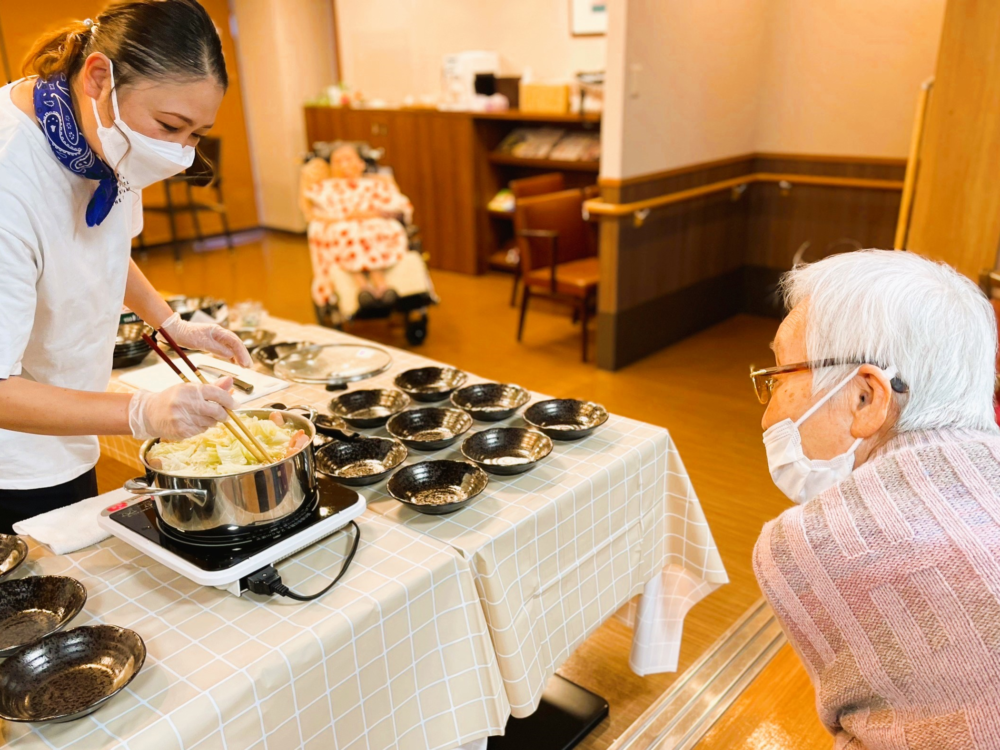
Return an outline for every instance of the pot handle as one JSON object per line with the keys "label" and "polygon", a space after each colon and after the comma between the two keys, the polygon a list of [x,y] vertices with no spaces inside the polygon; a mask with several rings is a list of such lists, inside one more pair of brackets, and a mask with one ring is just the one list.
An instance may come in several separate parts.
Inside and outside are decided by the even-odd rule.
{"label": "pot handle", "polygon": [[271,408],[283,411],[299,411],[307,413],[309,421],[314,421],[317,414],[317,410],[311,406],[305,405],[301,405],[285,406],[284,404],[274,403],[265,408]]}
{"label": "pot handle", "polygon": [[175,496],[181,495],[189,497],[199,505],[204,505],[207,499],[208,494],[206,490],[194,488],[186,489],[164,489],[154,488],[149,485],[144,477],[136,477],[126,481],[123,489],[136,495],[142,495],[154,497]]}

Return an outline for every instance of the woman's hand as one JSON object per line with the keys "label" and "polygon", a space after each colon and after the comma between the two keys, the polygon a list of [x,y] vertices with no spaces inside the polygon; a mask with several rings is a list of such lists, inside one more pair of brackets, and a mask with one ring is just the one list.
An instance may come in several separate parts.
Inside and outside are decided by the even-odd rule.
{"label": "woman's hand", "polygon": [[171,440],[179,440],[194,436],[227,419],[226,407],[232,411],[237,405],[229,390],[232,386],[232,377],[224,377],[210,384],[182,383],[158,393],[139,391],[133,395],[128,408],[129,425],[135,439],[146,439],[159,437]]}
{"label": "woman's hand", "polygon": [[174,313],[161,325],[181,347],[200,350],[215,354],[243,367],[252,367],[252,361],[246,347],[235,334],[219,325],[211,323],[193,323],[182,319],[178,313]]}

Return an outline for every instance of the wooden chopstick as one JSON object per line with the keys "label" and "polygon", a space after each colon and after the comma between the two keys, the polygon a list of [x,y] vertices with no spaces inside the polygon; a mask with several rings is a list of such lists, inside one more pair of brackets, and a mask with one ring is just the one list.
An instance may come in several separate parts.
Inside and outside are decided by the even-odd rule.
{"label": "wooden chopstick", "polygon": [[[268,452],[241,420],[232,410],[226,409],[227,413],[233,421],[246,436],[259,452],[263,458],[261,460],[266,464],[271,462],[270,455]],[[159,332],[166,340],[172,349],[177,352],[184,362],[199,379],[203,384],[209,384],[209,382],[193,362],[189,359],[184,351],[178,346],[169,333],[160,327]]]}
{"label": "wooden chopstick", "polygon": [[[173,371],[186,383],[192,382],[177,366],[174,362],[149,335],[144,333],[142,338]],[[255,459],[265,464],[270,463],[269,459],[263,459],[258,454],[253,443],[249,442],[240,432],[227,422],[223,424],[239,442],[241,442]],[[228,409],[227,413],[232,414]],[[265,457],[268,454],[262,453]]]}

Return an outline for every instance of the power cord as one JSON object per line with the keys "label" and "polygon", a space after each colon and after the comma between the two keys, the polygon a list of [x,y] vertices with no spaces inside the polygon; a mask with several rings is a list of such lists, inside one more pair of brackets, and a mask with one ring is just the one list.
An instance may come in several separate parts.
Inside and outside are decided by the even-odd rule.
{"label": "power cord", "polygon": [[280,574],[272,564],[255,572],[244,579],[248,590],[253,593],[266,596],[277,595],[304,602],[315,600],[328,593],[339,580],[344,576],[352,561],[358,549],[361,534],[358,525],[352,520],[349,525],[354,527],[355,533],[352,546],[339,572],[332,582],[319,592],[309,595],[303,595],[292,591],[282,583]]}

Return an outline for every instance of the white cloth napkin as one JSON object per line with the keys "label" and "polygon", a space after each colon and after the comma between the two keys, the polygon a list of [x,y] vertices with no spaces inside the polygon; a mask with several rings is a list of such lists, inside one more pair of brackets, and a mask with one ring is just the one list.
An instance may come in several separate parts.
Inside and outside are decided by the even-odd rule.
{"label": "white cloth napkin", "polygon": [[98,526],[98,518],[102,510],[108,507],[133,498],[133,494],[123,489],[117,489],[110,492],[83,500],[71,505],[41,514],[14,524],[14,531],[20,535],[30,536],[38,542],[46,546],[56,555],[66,554],[98,543],[111,535]]}

